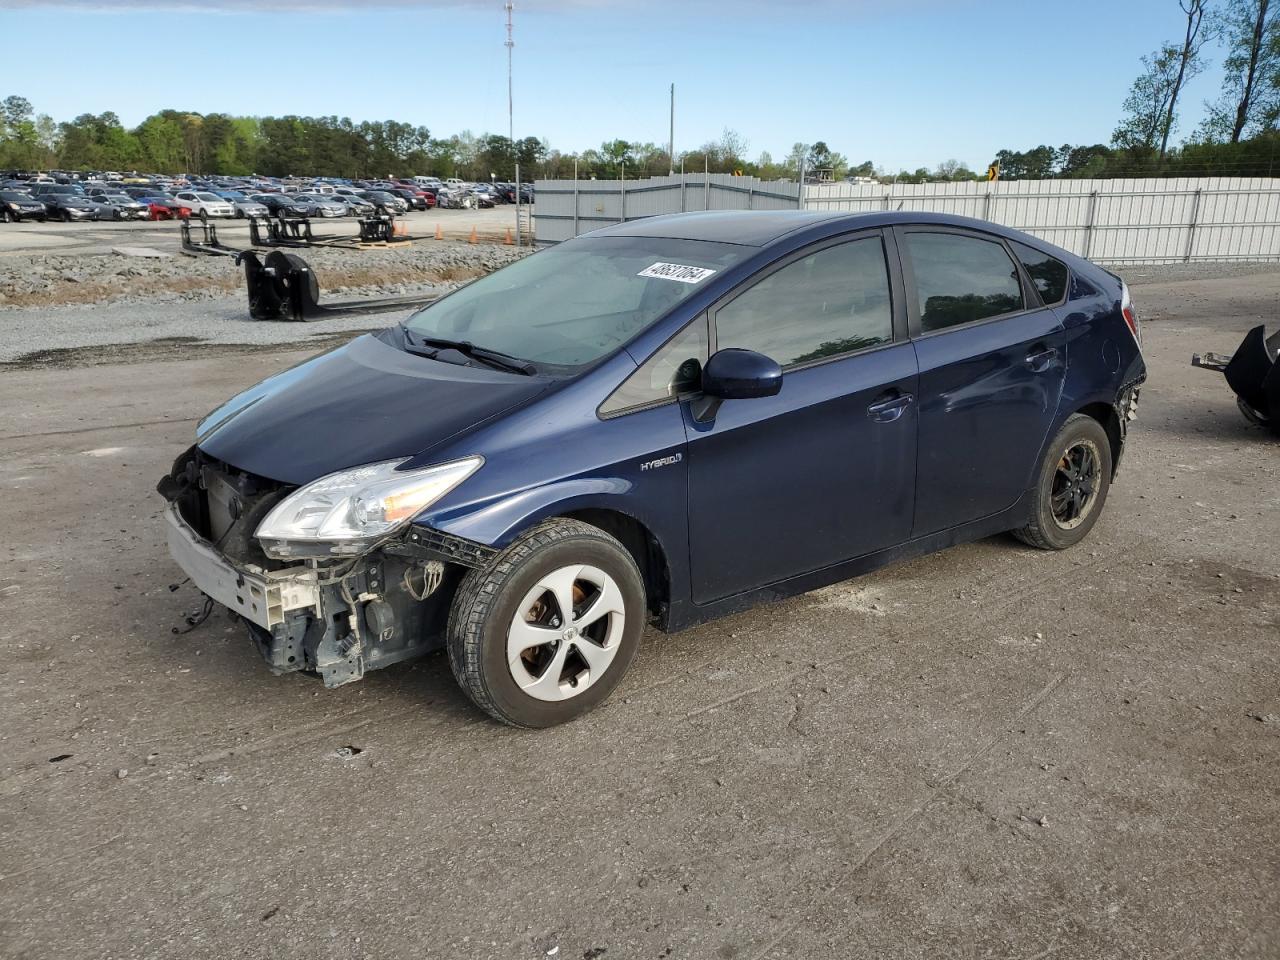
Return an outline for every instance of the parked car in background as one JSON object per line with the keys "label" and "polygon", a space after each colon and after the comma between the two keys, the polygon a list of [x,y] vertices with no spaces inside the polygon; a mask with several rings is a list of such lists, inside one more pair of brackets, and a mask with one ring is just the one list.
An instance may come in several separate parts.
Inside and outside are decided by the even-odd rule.
{"label": "parked car in background", "polygon": [[234,190],[217,190],[216,194],[233,206],[235,218],[264,217],[269,215],[270,211],[264,204],[252,198],[243,192]]}
{"label": "parked car in background", "polygon": [[324,195],[313,193],[299,193],[291,195],[292,202],[308,207],[308,217],[322,217],[327,218],[343,216],[347,214],[347,206],[333,195]]}
{"label": "parked car in background", "polygon": [[48,211],[44,203],[35,199],[25,192],[13,190],[0,190],[0,222],[11,223],[27,220],[48,221]]}
{"label": "parked car in background", "polygon": [[600,705],[624,676],[649,622],[668,632],[826,585],[896,561],[1009,530],[1033,547],[1063,551],[1085,539],[1102,514],[1146,373],[1138,321],[1125,283],[1097,265],[1021,232],[978,220],[914,212],[737,211],[651,217],[599,230],[540,252],[462,287],[391,328],[361,337],[252,387],[209,414],[161,484],[170,553],[198,588],[239,615],[274,672],[314,671],[331,687],[359,679],[366,671],[444,647],[459,685],[480,709],[509,724],[546,728]]}
{"label": "parked car in background", "polygon": [[136,199],[140,202],[148,205],[148,220],[189,219],[192,214],[192,210],[176,197],[153,191],[147,195]]}
{"label": "parked car in background", "polygon": [[[514,183],[498,184],[499,192],[508,203],[516,203],[516,191]],[[520,202],[523,204],[532,204],[534,201],[534,192],[531,184],[523,183],[520,188]]]}
{"label": "parked car in background", "polygon": [[363,198],[373,205],[379,213],[395,216],[407,212],[408,204],[406,200],[387,191],[371,190],[366,190],[361,193]]}
{"label": "parked car in background", "polygon": [[475,209],[479,204],[477,196],[466,187],[456,186],[442,190],[437,196],[437,205],[442,208],[455,209]]}
{"label": "parked car in background", "polygon": [[250,199],[259,203],[268,210],[269,214],[276,217],[295,218],[302,218],[310,216],[310,205],[296,201],[295,195],[272,193],[251,194]]}
{"label": "parked car in background", "polygon": [[375,205],[368,200],[358,196],[346,194],[335,194],[333,198],[346,206],[348,215],[359,217],[370,217],[375,215],[377,211]]}
{"label": "parked car in background", "polygon": [[99,211],[99,218],[119,221],[128,220],[145,220],[148,216],[148,209],[146,205],[123,193],[112,192],[108,193],[93,193],[89,198],[102,204],[104,209]]}
{"label": "parked car in background", "polygon": [[81,220],[99,220],[101,205],[77,188],[63,187],[59,189],[48,189],[39,191],[33,198],[44,204],[50,218],[62,220],[66,222]]}
{"label": "parked car in background", "polygon": [[214,193],[207,191],[186,190],[177,192],[174,196],[190,209],[194,215],[198,216],[204,221],[211,217],[226,218],[233,218],[235,214],[235,209],[233,204]]}
{"label": "parked car in background", "polygon": [[81,197],[85,195],[85,189],[77,184],[62,184],[54,182],[34,182],[29,185],[28,190],[34,198],[41,199],[48,197],[64,196],[73,197]]}
{"label": "parked car in background", "polygon": [[425,210],[434,205],[434,197],[424,190],[401,187],[389,190],[388,192],[404,201],[407,209]]}

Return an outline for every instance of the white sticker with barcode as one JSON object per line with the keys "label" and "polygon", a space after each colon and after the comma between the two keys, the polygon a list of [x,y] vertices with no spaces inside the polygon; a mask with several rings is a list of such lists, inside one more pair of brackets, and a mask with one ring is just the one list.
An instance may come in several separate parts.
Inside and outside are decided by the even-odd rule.
{"label": "white sticker with barcode", "polygon": [[714,274],[717,270],[665,262],[657,262],[639,272],[638,276],[663,279],[690,284],[696,284]]}

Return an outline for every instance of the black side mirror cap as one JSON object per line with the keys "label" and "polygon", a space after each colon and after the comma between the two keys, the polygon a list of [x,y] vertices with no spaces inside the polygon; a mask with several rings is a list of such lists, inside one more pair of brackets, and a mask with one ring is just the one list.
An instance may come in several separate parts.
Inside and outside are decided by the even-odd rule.
{"label": "black side mirror cap", "polygon": [[701,422],[713,418],[723,400],[762,398],[777,395],[781,390],[783,375],[782,367],[774,360],[756,351],[738,348],[727,348],[718,351],[709,359],[702,372],[702,398],[696,402],[692,411],[695,419]]}

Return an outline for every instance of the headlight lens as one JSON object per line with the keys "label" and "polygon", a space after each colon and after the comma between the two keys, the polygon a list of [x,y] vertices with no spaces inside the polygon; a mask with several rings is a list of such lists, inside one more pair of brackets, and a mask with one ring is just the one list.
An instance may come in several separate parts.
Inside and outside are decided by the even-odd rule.
{"label": "headlight lens", "polygon": [[283,499],[267,516],[255,533],[268,555],[278,558],[356,554],[405,525],[416,515],[460,484],[483,464],[483,458],[476,456],[408,472],[396,470],[405,460],[376,463],[334,473],[306,485]]}

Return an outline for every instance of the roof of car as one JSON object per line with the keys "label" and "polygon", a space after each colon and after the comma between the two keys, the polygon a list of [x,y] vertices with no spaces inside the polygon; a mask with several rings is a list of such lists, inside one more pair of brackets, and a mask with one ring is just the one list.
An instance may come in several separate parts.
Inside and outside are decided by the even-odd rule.
{"label": "roof of car", "polygon": [[763,246],[797,230],[828,220],[849,215],[837,212],[806,212],[791,210],[773,211],[715,211],[653,216],[593,231],[592,236],[617,236],[654,237],[734,243],[751,246]]}
{"label": "roof of car", "polygon": [[959,216],[913,211],[880,211],[860,213],[835,211],[764,210],[760,211],[730,210],[652,216],[595,230],[589,236],[647,237],[696,240],[763,247],[810,227],[846,221],[850,228],[883,226],[894,223],[927,223],[981,228],[988,231],[1007,235],[1011,233],[1007,228]]}

